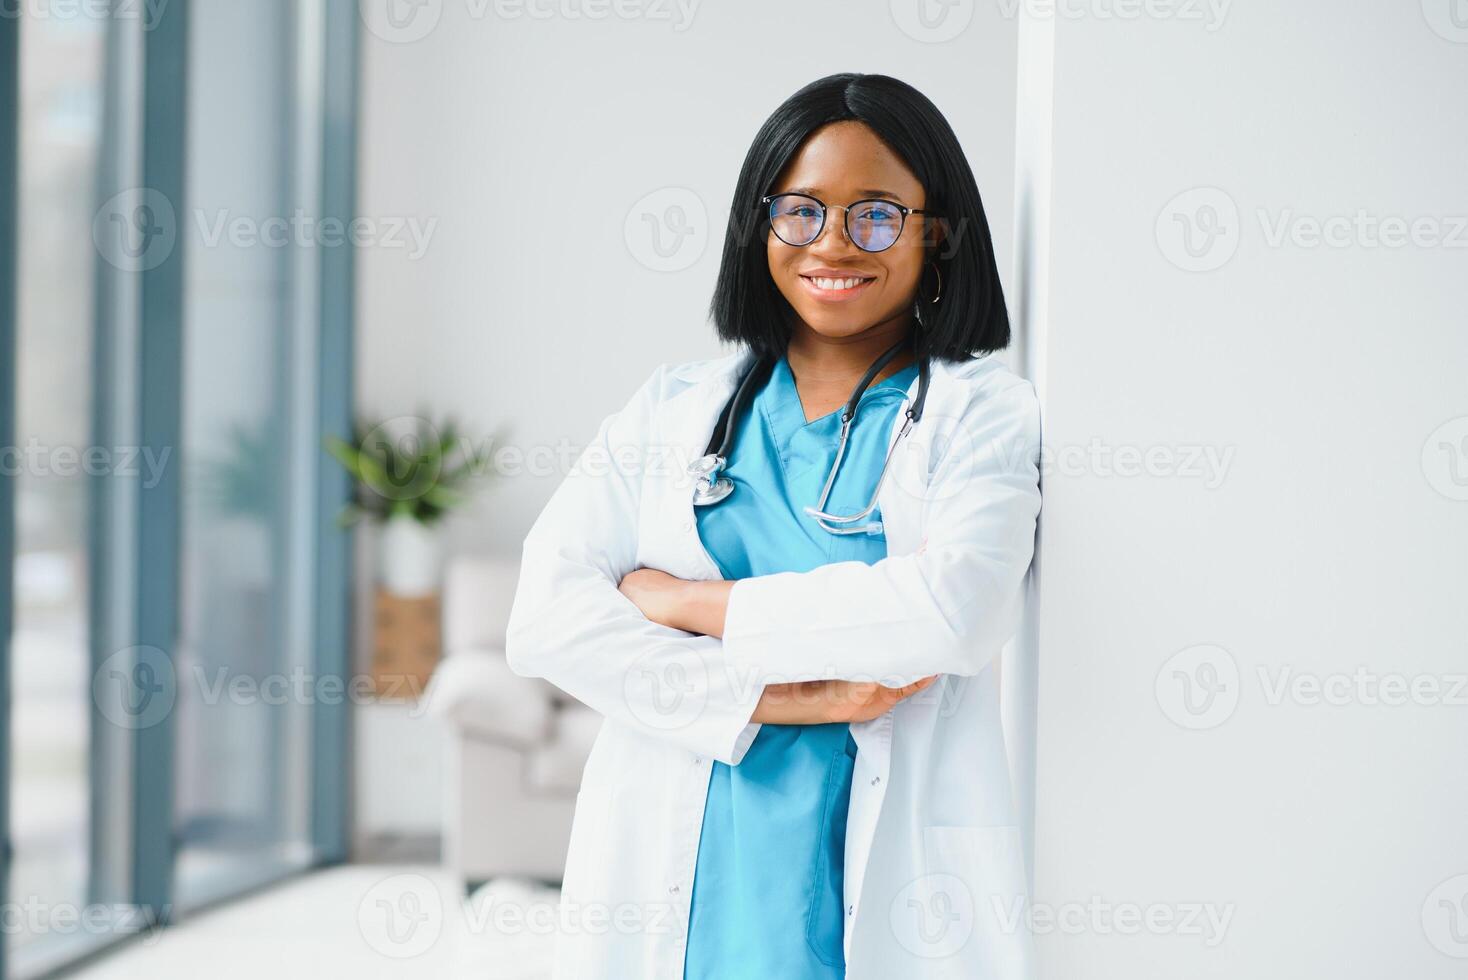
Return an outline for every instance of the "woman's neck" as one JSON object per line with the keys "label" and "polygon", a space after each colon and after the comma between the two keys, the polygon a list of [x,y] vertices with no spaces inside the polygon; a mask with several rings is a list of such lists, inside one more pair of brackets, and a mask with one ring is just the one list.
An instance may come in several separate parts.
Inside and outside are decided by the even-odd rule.
{"label": "woman's neck", "polygon": [[[802,322],[796,325],[787,348],[786,356],[807,420],[817,418],[845,404],[857,383],[880,355],[911,330],[911,314],[904,314],[849,337],[828,337],[817,333]],[[873,385],[913,363],[912,351],[904,347],[874,376]]]}

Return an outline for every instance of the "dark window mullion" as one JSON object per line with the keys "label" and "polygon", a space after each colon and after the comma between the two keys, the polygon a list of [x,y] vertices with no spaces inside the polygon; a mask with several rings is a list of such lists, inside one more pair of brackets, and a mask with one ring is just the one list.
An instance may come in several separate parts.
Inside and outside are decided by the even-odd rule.
{"label": "dark window mullion", "polygon": [[[356,143],[360,20],[356,0],[327,0],[325,32],[321,218],[337,219],[345,228],[356,213]],[[344,470],[328,461],[319,468],[316,533],[315,670],[318,677],[337,676],[347,683],[351,670],[351,536],[337,527],[335,520],[339,508],[351,498],[352,486]],[[319,404],[318,416],[321,434],[351,439],[353,404],[354,261],[351,244],[320,248],[320,341],[318,349]],[[312,709],[313,744],[311,837],[317,860],[325,864],[346,860],[348,848],[349,705],[344,700],[328,704],[324,699]]]}
{"label": "dark window mullion", "polygon": [[[18,0],[0,0],[0,448],[15,446],[16,374],[16,288],[18,145],[19,27]],[[12,617],[14,551],[14,475],[0,474],[0,853],[0,902],[7,901],[11,853],[9,817],[10,646]],[[8,952],[6,938],[0,934],[0,978],[6,975]]]}
{"label": "dark window mullion", "polygon": [[[178,239],[162,263],[141,273],[138,430],[140,444],[158,454],[168,450],[170,462],[152,485],[139,485],[136,581],[137,646],[162,650],[173,665],[177,651],[180,523],[180,470],[185,464],[181,434],[185,243],[180,235],[185,228],[188,0],[171,0],[145,37],[142,151],[142,184],[171,204]],[[173,814],[175,712],[167,711],[161,720],[134,731],[134,802],[132,883],[135,902],[163,920],[170,916],[175,853]]]}
{"label": "dark window mullion", "polygon": [[[120,741],[129,733],[109,720],[93,697],[89,741],[90,812],[87,901],[105,905],[131,900],[126,844],[119,837],[118,828],[128,829],[132,765],[119,754],[131,748]],[[136,310],[126,306],[133,276],[115,267],[98,253],[94,264],[91,445],[108,447],[137,445],[132,406],[121,404],[124,373],[136,370],[131,357]],[[119,476],[105,472],[88,477],[88,629],[91,676],[95,676],[109,656],[128,645],[115,614],[132,602],[131,582],[114,574],[118,562],[136,563],[129,548],[118,554],[123,531],[131,525],[129,489]],[[104,68],[104,103],[97,163],[94,212],[98,212],[137,183],[136,160],[127,157],[138,112],[138,37],[118,19],[108,24]]]}

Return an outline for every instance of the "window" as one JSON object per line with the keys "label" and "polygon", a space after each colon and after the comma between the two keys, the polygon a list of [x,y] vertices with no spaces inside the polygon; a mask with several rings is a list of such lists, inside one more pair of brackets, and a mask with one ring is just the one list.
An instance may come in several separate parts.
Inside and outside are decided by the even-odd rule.
{"label": "window", "polygon": [[344,857],[346,706],[316,702],[305,679],[347,674],[348,541],[332,523],[349,483],[324,460],[322,436],[350,432],[351,257],[347,247],[296,232],[302,222],[351,220],[357,12],[354,0],[172,0],[167,4],[19,4],[0,2],[0,462],[0,664],[12,698],[0,701],[0,758],[7,758],[0,814],[11,845],[0,946],[0,979],[52,971],[132,934],[158,908],[174,919],[287,873]]}

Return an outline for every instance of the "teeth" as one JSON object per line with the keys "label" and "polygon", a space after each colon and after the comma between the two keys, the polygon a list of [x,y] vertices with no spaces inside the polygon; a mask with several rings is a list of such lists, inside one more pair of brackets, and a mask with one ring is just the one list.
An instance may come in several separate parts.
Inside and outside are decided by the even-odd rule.
{"label": "teeth", "polygon": [[841,290],[853,288],[866,280],[859,277],[837,279],[820,277],[807,277],[821,290]]}

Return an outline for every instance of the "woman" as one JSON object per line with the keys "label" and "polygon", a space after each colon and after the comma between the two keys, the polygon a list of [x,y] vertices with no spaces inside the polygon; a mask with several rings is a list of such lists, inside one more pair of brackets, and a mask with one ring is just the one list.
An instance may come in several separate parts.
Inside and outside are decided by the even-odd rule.
{"label": "woman", "polygon": [[998,712],[996,654],[1013,631],[1038,516],[1038,413],[1032,387],[989,355],[1009,342],[1008,322],[979,191],[951,128],[928,99],[888,76],[841,74],[809,84],[779,107],[756,136],[738,179],[712,312],[720,337],[738,348],[727,357],[657,369],[621,412],[609,417],[527,536],[507,650],[515,671],[548,679],[606,716],[583,775],[565,873],[556,975],[572,979],[1012,977],[1025,972],[1024,877]]}

